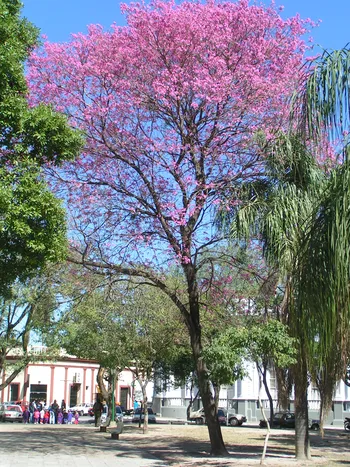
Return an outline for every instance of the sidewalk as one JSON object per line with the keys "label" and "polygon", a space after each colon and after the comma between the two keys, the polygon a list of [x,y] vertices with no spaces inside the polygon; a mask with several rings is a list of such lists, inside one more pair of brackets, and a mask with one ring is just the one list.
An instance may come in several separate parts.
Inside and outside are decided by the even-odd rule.
{"label": "sidewalk", "polygon": [[132,444],[122,440],[122,434],[120,440],[112,440],[110,433],[100,433],[98,428],[84,424],[74,425],[27,425],[6,422],[0,424],[0,467],[50,467],[58,466],[81,467],[164,467],[168,465],[145,451],[141,452],[134,448]]}

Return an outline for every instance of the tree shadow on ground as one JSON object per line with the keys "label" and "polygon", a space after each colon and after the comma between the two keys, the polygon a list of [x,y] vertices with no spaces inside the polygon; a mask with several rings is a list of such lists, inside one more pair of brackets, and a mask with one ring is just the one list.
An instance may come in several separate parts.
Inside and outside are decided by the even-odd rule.
{"label": "tree shadow on ground", "polygon": [[[184,427],[166,430],[162,427],[153,427],[146,435],[136,425],[125,425],[119,440],[111,440],[111,433],[103,433],[93,426],[83,425],[20,425],[13,427],[2,424],[0,430],[0,437],[1,441],[0,452],[25,453],[32,453],[44,456],[56,452],[63,455],[86,456],[92,457],[100,455],[113,456],[121,458],[133,457],[145,459],[152,459],[158,466],[165,462],[170,465],[176,466],[191,465],[219,465],[223,467],[239,462],[256,464],[262,455],[264,438],[264,433],[257,431],[252,431],[243,437],[243,432],[239,431],[227,430],[224,434],[230,439],[225,441],[230,457],[222,458],[216,464],[214,459],[210,454],[210,444],[207,438],[207,434],[199,428],[188,433]],[[342,436],[341,431],[331,430],[323,438],[317,433],[310,433],[313,461],[324,461],[325,456],[333,461],[325,465],[350,465],[350,445],[348,437]],[[291,431],[271,433],[267,451],[267,458],[280,465],[285,461],[290,462],[294,460],[295,451],[294,444],[294,433]]]}
{"label": "tree shadow on ground", "polygon": [[146,450],[139,450],[136,446],[134,447],[128,443],[119,442],[111,439],[110,433],[100,433],[99,428],[81,428],[78,426],[62,426],[54,425],[48,426],[42,425],[38,427],[33,425],[24,425],[22,429],[20,428],[15,431],[11,429],[7,431],[2,429],[0,434],[1,440],[0,451],[7,452],[12,452],[15,457],[16,450],[22,453],[30,453],[39,454],[45,456],[49,454],[71,454],[75,456],[93,456],[101,455],[101,451],[106,455],[122,457],[137,457],[145,459],[154,457]]}

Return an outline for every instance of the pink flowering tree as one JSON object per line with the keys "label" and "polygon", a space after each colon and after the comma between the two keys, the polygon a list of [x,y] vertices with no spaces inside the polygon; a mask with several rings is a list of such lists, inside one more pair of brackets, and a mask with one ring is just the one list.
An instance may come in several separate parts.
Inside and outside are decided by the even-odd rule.
{"label": "pink flowering tree", "polygon": [[[256,133],[263,131],[268,138],[284,126],[288,105],[287,101],[299,77],[305,46],[301,37],[306,31],[306,24],[296,17],[283,21],[274,7],[250,6],[246,0],[236,2],[181,3],[156,1],[150,5],[138,4],[122,7],[128,21],[125,27],[113,26],[107,33],[99,26],[90,26],[87,35],[73,35],[71,42],[63,44],[47,43],[31,57],[29,79],[32,103],[44,102],[67,114],[71,123],[85,132],[86,146],[80,158],[58,170],[49,167],[49,174],[56,191],[66,200],[71,216],[72,259],[94,270],[113,276],[119,275],[154,285],[164,291],[178,307],[188,328],[213,454],[227,454],[217,420],[210,378],[202,354],[200,311],[204,298],[201,277],[206,274],[215,277],[215,259],[222,256],[222,246],[226,239],[213,228],[213,214],[220,201],[220,191],[229,185],[238,189],[242,181],[264,175],[264,161],[255,142]],[[165,272],[175,263],[182,272],[185,293],[167,282]],[[220,247],[220,256],[214,253]]]}

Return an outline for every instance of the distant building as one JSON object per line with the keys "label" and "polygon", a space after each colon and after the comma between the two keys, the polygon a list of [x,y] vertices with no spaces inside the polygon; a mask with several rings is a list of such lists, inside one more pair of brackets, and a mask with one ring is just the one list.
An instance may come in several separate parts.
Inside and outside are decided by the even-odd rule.
{"label": "distant building", "polygon": [[[78,358],[63,353],[57,361],[40,361],[30,364],[5,388],[0,393],[0,402],[20,400],[27,403],[33,400],[41,400],[50,405],[56,398],[59,404],[63,398],[66,402],[67,406],[74,406],[80,403],[89,403],[94,401],[97,393],[99,392],[96,378],[98,372],[99,366],[96,361]],[[115,400],[126,408],[131,408],[133,403],[133,374],[129,371],[123,371],[116,382]],[[7,358],[8,362],[15,361],[17,356],[10,354]],[[41,348],[36,348],[36,354],[44,353],[45,349]],[[7,375],[4,372],[0,377],[0,381],[5,381]]]}
{"label": "distant building", "polygon": [[[241,380],[236,381],[232,386],[222,386],[219,399],[219,407],[227,408],[236,413],[242,414],[246,416],[249,423],[258,423],[262,416],[261,409],[258,401],[259,389],[259,377],[255,365],[251,363],[247,363],[246,368],[248,376]],[[156,394],[153,399],[153,410],[165,417],[177,417],[186,418],[186,409],[191,399],[190,389],[183,387],[178,389],[170,388],[163,392]],[[332,407],[326,421],[326,425],[343,426],[344,418],[350,416],[350,388],[343,381],[339,381],[335,390]],[[310,384],[308,392],[309,415],[310,419],[319,419],[320,398],[318,390]],[[274,371],[270,371],[268,377],[268,382],[270,390],[274,403],[274,409],[281,410],[277,405],[277,394],[276,379]],[[261,400],[265,413],[269,416],[269,403],[265,392],[262,388],[261,395]],[[294,411],[293,393],[292,395],[288,409]],[[198,400],[193,408],[198,409],[201,404]],[[197,391],[195,388],[192,392],[192,397],[194,397]]]}
{"label": "distant building", "polygon": [[[96,379],[99,367],[98,363],[92,360],[82,359],[62,353],[59,359],[54,362],[45,360],[30,364],[5,388],[0,393],[0,402],[21,400],[28,403],[33,400],[42,400],[50,404],[56,399],[59,404],[63,398],[68,406],[93,402],[99,390]],[[231,386],[221,387],[219,405],[246,416],[249,423],[259,422],[261,415],[261,410],[258,402],[259,382],[257,371],[254,364],[247,364],[246,369],[248,374],[246,378],[237,381]],[[170,383],[165,390],[158,393],[156,387],[162,387],[162,382],[158,380],[155,386],[151,381],[147,388],[148,403],[159,416],[186,419],[187,415],[186,410],[192,397],[197,393],[197,388],[191,390],[187,387],[174,388]],[[134,399],[141,400],[142,394],[130,370],[126,369],[119,374],[115,388],[115,401],[127,409],[133,408]],[[350,416],[350,388],[341,380],[335,390],[332,408],[325,423],[342,427],[345,416]],[[317,389],[310,385],[308,393],[310,418],[319,418],[319,395]],[[270,390],[277,409],[277,392],[275,374],[271,371],[268,378]],[[262,390],[261,397],[264,408],[269,414],[269,406],[266,394]],[[8,362],[15,361],[16,355],[8,356]],[[289,410],[294,409],[292,394]],[[198,399],[194,408],[199,408],[202,403]],[[0,381],[6,380],[6,374],[1,374]],[[38,348],[36,353],[46,351],[42,348]]]}

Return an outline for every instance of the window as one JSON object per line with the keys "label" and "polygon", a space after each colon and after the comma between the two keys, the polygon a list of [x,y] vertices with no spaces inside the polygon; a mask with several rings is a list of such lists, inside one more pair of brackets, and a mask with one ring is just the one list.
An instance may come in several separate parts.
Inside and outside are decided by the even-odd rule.
{"label": "window", "polygon": [[344,402],[343,405],[343,410],[347,412],[350,412],[350,402]]}
{"label": "window", "polygon": [[10,385],[10,401],[11,401],[15,402],[19,400],[19,383],[14,383]]}
{"label": "window", "polygon": [[242,394],[242,380],[238,379],[240,380],[237,380],[237,397],[240,397]]}
{"label": "window", "polygon": [[276,390],[276,375],[274,367],[269,370],[270,380],[270,385],[269,383],[270,390]]}

